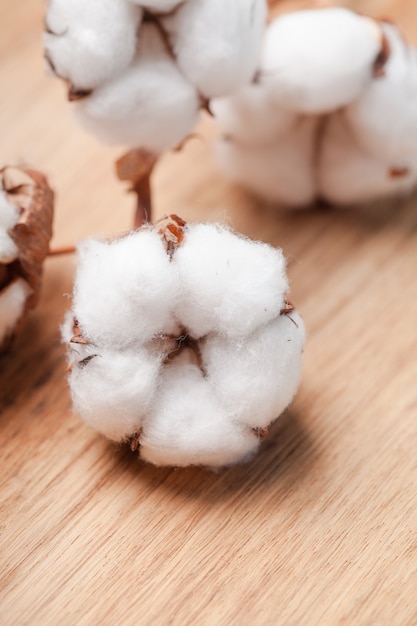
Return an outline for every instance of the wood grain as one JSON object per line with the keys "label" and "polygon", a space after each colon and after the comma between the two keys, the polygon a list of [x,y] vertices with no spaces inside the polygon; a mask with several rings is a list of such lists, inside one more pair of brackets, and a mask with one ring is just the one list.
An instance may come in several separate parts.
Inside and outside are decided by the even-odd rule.
{"label": "wood grain", "polygon": [[[309,328],[302,387],[293,405],[277,424],[253,463],[216,474],[200,469],[158,469],[140,462],[128,451],[109,444],[72,414],[65,379],[65,365],[58,327],[67,308],[75,260],[70,256],[47,259],[41,302],[12,353],[0,359],[0,452],[1,456],[0,579],[0,623],[6,626],[119,624],[228,625],[417,625],[417,359],[417,197],[354,211],[317,210],[281,214],[263,206],[223,179],[214,164],[209,140],[214,130],[206,118],[199,127],[199,137],[189,142],[182,153],[165,156],[155,176],[156,217],[175,210],[187,219],[225,219],[240,231],[283,247],[288,256],[293,298]],[[74,125],[62,84],[45,75],[41,51],[42,3],[25,0],[1,0],[2,22],[0,33],[0,163],[25,162],[45,172],[57,193],[54,245],[68,245],[90,234],[116,232],[129,227],[134,201],[113,175],[113,162],[120,151],[104,148]],[[368,0],[348,5],[396,19],[417,43],[417,4],[409,0]],[[297,2],[285,2],[285,9],[301,5]]]}

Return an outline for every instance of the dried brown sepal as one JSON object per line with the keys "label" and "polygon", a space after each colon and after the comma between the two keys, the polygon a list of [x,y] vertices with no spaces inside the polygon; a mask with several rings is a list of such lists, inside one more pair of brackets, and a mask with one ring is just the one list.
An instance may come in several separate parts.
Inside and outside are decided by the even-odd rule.
{"label": "dried brown sepal", "polygon": [[128,181],[132,184],[129,190],[135,193],[137,197],[137,204],[133,227],[138,228],[152,219],[151,184],[151,176],[158,159],[157,155],[149,151],[142,149],[135,149],[128,152],[116,161],[115,165],[118,178],[123,181]]}
{"label": "dried brown sepal", "polygon": [[266,427],[260,427],[254,428],[252,429],[256,436],[261,440],[265,439],[269,433],[269,426],[264,426]]}
{"label": "dried brown sepal", "polygon": [[[162,42],[167,52],[173,61],[176,62],[176,57],[173,46],[171,42],[170,37],[163,24],[161,20],[159,19],[160,15],[153,11],[145,10],[142,20],[143,23],[152,23],[159,33]],[[174,15],[177,10],[177,7],[171,12],[166,12],[164,17],[168,17],[170,15]]]}
{"label": "dried brown sepal", "polygon": [[18,259],[11,264],[8,271],[15,277],[20,275],[31,286],[32,293],[27,302],[27,308],[35,306],[38,300],[40,288],[43,262],[48,253],[49,244],[52,234],[53,206],[54,196],[45,176],[38,172],[27,168],[12,167],[8,166],[0,170],[0,183],[7,195],[8,200],[16,206],[20,212],[19,220],[9,233],[19,250]]}
{"label": "dried brown sepal", "polygon": [[70,339],[70,343],[72,343],[84,345],[88,345],[89,343],[87,339],[86,339],[81,335],[75,335]]}
{"label": "dried brown sepal", "polygon": [[191,133],[185,137],[173,150],[175,153],[181,152],[190,141],[196,139],[202,139],[201,135],[197,133]]}
{"label": "dried brown sepal", "polygon": [[206,112],[209,116],[213,118],[214,116],[213,112],[211,108],[211,103],[210,99],[209,99],[204,96],[200,95],[200,108],[201,110]]}
{"label": "dried brown sepal", "polygon": [[78,89],[72,85],[70,83],[68,86],[68,92],[67,96],[69,101],[71,102],[81,100],[87,98],[92,92],[92,90],[84,89]]}
{"label": "dried brown sepal", "polygon": [[171,259],[175,251],[182,243],[184,239],[186,223],[183,219],[174,214],[172,214],[163,218],[156,223],[162,224],[159,229],[158,232],[164,244],[167,254]]}
{"label": "dried brown sepal", "polygon": [[186,335],[185,330],[183,336],[180,332],[178,337],[171,335],[160,335],[152,339],[152,347],[160,354],[166,355],[163,362],[167,363],[171,362],[179,352],[181,348],[181,344]]}
{"label": "dried brown sepal", "polygon": [[290,313],[294,311],[295,309],[294,305],[288,300],[284,298],[284,306],[280,311],[280,315],[284,315],[288,317],[293,324],[298,328],[299,327],[296,321],[291,317]]}
{"label": "dried brown sepal", "polygon": [[261,80],[262,74],[261,70],[258,69],[255,73],[252,79],[252,83],[253,85],[257,85],[260,84]]}
{"label": "dried brown sepal", "polygon": [[97,355],[93,354],[95,355],[90,355],[78,362],[78,365],[81,369],[87,366],[89,362],[97,356]]}
{"label": "dried brown sepal", "polygon": [[386,71],[385,67],[391,55],[391,48],[388,40],[385,34],[381,31],[382,36],[381,41],[381,47],[380,51],[375,60],[373,66],[373,76],[376,78],[382,78],[386,75]]}
{"label": "dried brown sepal", "polygon": [[73,335],[71,339],[70,338],[70,343],[82,344],[83,345],[88,345],[88,340],[83,337],[80,329],[78,320],[74,317],[73,324],[73,329],[72,327]]}
{"label": "dried brown sepal", "polygon": [[185,351],[188,353],[189,361],[191,362],[199,368],[203,376],[206,377],[207,373],[204,365],[199,342],[191,337],[184,331],[184,334],[175,339],[171,338],[176,342],[176,349],[170,352],[167,356],[164,362],[165,364],[173,361]]}
{"label": "dried brown sepal", "polygon": [[388,173],[390,178],[396,179],[405,177],[410,174],[410,169],[406,167],[392,167],[389,171]]}
{"label": "dried brown sepal", "polygon": [[285,299],[284,300],[284,306],[280,311],[280,315],[287,315],[293,311],[294,311],[295,307],[294,306],[289,300]]}
{"label": "dried brown sepal", "polygon": [[140,447],[140,433],[135,433],[129,438],[128,443],[131,451],[134,452],[138,451]]}

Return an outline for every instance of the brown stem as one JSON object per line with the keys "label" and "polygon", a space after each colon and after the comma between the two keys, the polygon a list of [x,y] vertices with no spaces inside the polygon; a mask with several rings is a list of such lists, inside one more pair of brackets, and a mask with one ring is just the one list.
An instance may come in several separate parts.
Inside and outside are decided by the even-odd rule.
{"label": "brown stem", "polygon": [[139,228],[147,222],[152,222],[152,205],[151,182],[151,175],[150,174],[133,184],[132,189],[135,193],[137,197],[136,208],[134,219],[134,228]]}
{"label": "brown stem", "polygon": [[76,249],[76,245],[70,245],[66,246],[62,246],[57,248],[51,249],[48,250],[47,256],[56,256],[75,253]]}
{"label": "brown stem", "polygon": [[130,191],[136,192],[137,200],[136,211],[134,221],[135,228],[141,227],[144,223],[152,221],[152,209],[151,176],[157,161],[157,155],[146,150],[140,149],[136,149],[128,152],[116,161],[116,172],[119,179],[129,181],[131,185]]}

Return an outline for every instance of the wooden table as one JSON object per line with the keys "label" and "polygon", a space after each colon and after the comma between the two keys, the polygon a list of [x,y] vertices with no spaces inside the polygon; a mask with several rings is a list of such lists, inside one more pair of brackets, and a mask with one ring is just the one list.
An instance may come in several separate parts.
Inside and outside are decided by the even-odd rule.
{"label": "wooden table", "polygon": [[[282,247],[288,257],[293,297],[309,329],[303,380],[297,399],[273,429],[255,461],[217,474],[201,469],[159,469],[140,462],[130,451],[111,445],[72,414],[66,383],[66,366],[58,328],[67,307],[75,260],[70,256],[50,258],[46,261],[42,299],[11,355],[1,358],[0,425],[1,483],[0,552],[0,623],[5,626],[170,624],[181,625],[322,625],[326,624],[417,625],[417,197],[368,209],[279,213],[267,208],[221,177],[211,154],[212,123],[203,119],[199,138],[189,142],[181,153],[165,156],[155,176],[156,217],[173,210],[192,220],[225,219],[239,231]],[[62,84],[45,75],[41,52],[42,2],[1,0],[0,71],[0,163],[26,162],[45,172],[57,193],[54,247],[74,242],[90,234],[113,233],[129,227],[134,201],[114,178],[112,163],[119,151],[102,147],[74,124]],[[411,0],[372,0],[349,3],[366,11],[395,17],[417,43],[417,4]],[[302,4],[288,1],[285,8]]]}

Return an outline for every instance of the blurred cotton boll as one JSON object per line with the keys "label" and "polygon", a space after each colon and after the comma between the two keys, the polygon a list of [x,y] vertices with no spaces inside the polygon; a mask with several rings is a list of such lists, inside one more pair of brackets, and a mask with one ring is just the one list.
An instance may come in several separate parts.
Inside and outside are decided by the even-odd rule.
{"label": "blurred cotton boll", "polygon": [[212,108],[221,131],[221,136],[216,145],[217,160],[227,176],[264,200],[281,208],[310,206],[323,199],[335,205],[365,203],[384,197],[409,194],[417,185],[417,52],[408,44],[395,26],[386,22],[379,22],[345,9],[330,8],[295,12],[278,18],[270,24],[266,32],[260,69],[257,80],[229,98],[213,101]]}
{"label": "blurred cotton boll", "polygon": [[207,107],[207,101],[214,96],[230,94],[253,80],[258,67],[262,36],[265,28],[267,8],[265,0],[72,0],[51,0],[46,11],[45,55],[52,70],[69,84],[69,99],[75,101],[77,116],[81,124],[105,143],[144,149],[156,155],[181,145],[196,125],[199,110]]}

